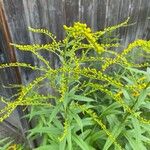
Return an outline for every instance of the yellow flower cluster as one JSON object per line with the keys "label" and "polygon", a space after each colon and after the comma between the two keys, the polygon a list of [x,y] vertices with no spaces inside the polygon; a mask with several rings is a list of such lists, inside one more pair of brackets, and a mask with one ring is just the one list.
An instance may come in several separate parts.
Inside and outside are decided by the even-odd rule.
{"label": "yellow flower cluster", "polygon": [[[7,102],[4,100],[2,101],[6,103],[6,106],[2,109],[0,111],[0,117],[1,115],[0,120],[0,122],[4,122],[2,121],[9,117],[11,113],[15,110],[17,106],[23,106],[36,105],[47,106],[51,106],[51,104],[45,101],[35,101],[35,100],[34,98],[30,99],[27,98],[23,99],[27,93],[26,93],[27,91],[27,89],[26,92],[24,92],[25,90],[20,93],[20,97],[14,101],[12,102]],[[48,97],[41,96],[41,98],[43,98],[47,99]]]}
{"label": "yellow flower cluster", "polygon": [[102,47],[108,48],[115,47],[119,47],[121,45],[119,43],[111,44],[113,43],[109,44],[101,44]]}
{"label": "yellow flower cluster", "polygon": [[78,45],[78,49],[93,49],[94,47],[90,44],[79,43]]}
{"label": "yellow flower cluster", "polygon": [[[133,49],[136,47],[145,47],[150,48],[150,41],[147,41],[139,39],[139,40],[134,41],[133,43],[129,44],[129,46],[125,49],[123,51],[120,55],[119,57],[118,55],[118,58],[126,55]],[[149,52],[150,52],[150,51],[149,50]]]}
{"label": "yellow flower cluster", "polygon": [[[22,105],[28,105],[26,104],[30,105],[30,102],[24,101],[24,99],[28,92],[40,82],[44,80],[50,73],[50,71],[48,72],[44,75],[37,78],[32,82],[25,87],[22,87],[22,89],[20,93],[19,92],[19,97],[15,100],[13,102],[9,102],[4,108],[0,110],[0,117],[1,115],[0,119],[0,123],[1,122],[10,116],[10,115],[17,106]],[[33,101],[31,101],[31,104],[33,104]],[[36,102],[39,104],[42,104],[40,103]],[[48,104],[44,102],[46,105]],[[35,105],[37,104],[35,103],[34,103]]]}
{"label": "yellow flower cluster", "polygon": [[138,114],[126,104],[120,96],[120,95],[117,94],[112,97],[112,98],[118,102],[125,110],[135,117],[140,121],[143,123],[148,124],[150,124],[150,120],[145,119]]}
{"label": "yellow flower cluster", "polygon": [[105,61],[105,58],[103,57],[94,57],[90,56],[92,57],[81,57],[83,58],[79,59],[79,62],[87,62],[94,61],[92,62],[97,61],[101,61],[99,62],[103,61],[101,62]]}
{"label": "yellow flower cluster", "polygon": [[140,120],[138,121],[142,121],[141,122],[146,124],[150,124],[150,120],[147,120],[140,116],[138,115],[140,114],[138,114],[127,105],[121,97],[121,93],[120,92],[115,94],[110,91],[101,85],[97,84],[89,83],[88,85],[97,90],[99,90],[105,93],[115,100],[117,101],[115,102],[118,102],[125,110],[138,119]]}
{"label": "yellow flower cluster", "polygon": [[72,27],[68,27],[65,25],[64,24],[64,29],[68,32],[74,37],[76,38],[77,37],[81,36],[85,33],[91,33],[91,29],[86,27],[88,26],[87,25],[79,22],[74,23],[74,26]]}
{"label": "yellow flower cluster", "polygon": [[38,59],[39,57],[39,61],[40,59],[50,70],[51,68],[48,61],[37,52],[39,50],[44,49],[53,53],[59,56],[57,52],[55,51],[58,50],[59,52],[59,46],[60,42],[53,42],[50,44],[46,44],[42,45],[38,44],[29,45],[25,45],[11,44],[12,45],[19,49],[20,50],[25,51],[29,51],[33,53]]}
{"label": "yellow flower cluster", "polygon": [[127,26],[128,23],[130,18],[127,18],[127,20],[117,25],[116,25],[109,27],[105,28],[104,31],[99,31],[95,33],[95,37],[99,38],[101,36],[108,32],[111,32],[121,27]]}
{"label": "yellow flower cluster", "polygon": [[102,73],[101,71],[97,71],[96,69],[87,68],[83,68],[82,70],[81,68],[80,74],[82,74],[82,75],[92,79],[103,80],[101,81],[106,81],[110,84],[115,86],[119,88],[123,87],[122,83],[121,83],[118,81],[117,81],[111,77],[107,76],[107,75]]}
{"label": "yellow flower cluster", "polygon": [[146,78],[144,77],[143,77],[139,79],[136,84],[130,85],[126,85],[126,89],[127,88],[133,91],[132,94],[132,96],[136,97],[139,96],[141,91],[146,88],[147,84],[145,83],[138,83],[142,80]]}
{"label": "yellow flower cluster", "polygon": [[147,78],[144,76],[140,77],[142,78],[137,79],[136,83],[130,85],[126,85],[125,87],[131,90],[135,90],[136,89],[140,91],[141,90],[145,88],[146,87],[146,83],[143,81]]}
{"label": "yellow flower cluster", "polygon": [[80,66],[78,58],[75,57],[75,61],[74,59],[75,63],[74,61],[75,65],[75,68],[72,68],[74,73],[73,72],[73,76],[74,76],[76,80],[79,80]]}
{"label": "yellow flower cluster", "polygon": [[117,93],[116,96],[114,93],[114,96],[112,98],[118,102],[125,110],[135,117],[141,122],[146,124],[150,124],[150,120],[145,119],[142,117],[127,105],[120,96],[121,95]]}
{"label": "yellow flower cluster", "polygon": [[44,29],[33,29],[35,28],[28,27],[28,30],[32,32],[38,33],[42,33],[48,36],[55,42],[56,42],[56,36],[55,36],[50,32],[48,31],[50,30]]}
{"label": "yellow flower cluster", "polygon": [[23,45],[15,44],[11,43],[10,45],[14,46],[20,50],[27,51],[33,51],[43,49],[54,49],[54,51],[56,46],[55,43],[54,42],[50,44],[40,44],[42,45],[38,44],[28,45]]}
{"label": "yellow flower cluster", "polygon": [[[10,115],[16,107],[15,105],[12,105],[12,103],[9,103],[4,109],[0,110],[0,117],[1,115],[0,119],[0,123],[4,121],[2,120],[4,120],[10,116]],[[2,117],[2,115],[3,115],[3,116]]]}
{"label": "yellow flower cluster", "polygon": [[64,29],[68,32],[75,38],[81,37],[85,37],[94,48],[95,48],[96,52],[100,53],[105,51],[105,50],[101,45],[97,43],[95,37],[94,37],[92,32],[90,28],[87,27],[87,25],[79,22],[76,23],[75,22],[73,27],[68,27],[64,25]]}
{"label": "yellow flower cluster", "polygon": [[73,104],[76,106],[74,107],[80,108],[78,109],[82,110],[83,113],[86,113],[99,125],[108,136],[113,143],[120,149],[122,150],[121,146],[119,145],[121,144],[118,144],[115,138],[107,129],[105,125],[95,112],[91,109],[86,108],[86,106],[84,105],[80,105],[77,103]]}
{"label": "yellow flower cluster", "polygon": [[34,54],[40,61],[41,59],[41,63],[42,62],[46,65],[49,70],[52,70],[51,65],[50,67],[49,61],[48,61],[42,56],[38,53],[34,51],[31,52]]}
{"label": "yellow flower cluster", "polygon": [[60,142],[63,141],[66,136],[67,136],[68,132],[69,123],[67,119],[66,119],[64,123],[64,130],[63,134],[59,137],[58,138],[58,139]]}
{"label": "yellow flower cluster", "polygon": [[140,92],[135,90],[134,91],[132,94],[132,96],[137,97],[140,95]]}
{"label": "yellow flower cluster", "polygon": [[38,70],[46,72],[47,70],[43,68],[40,68],[36,66],[32,66],[32,65],[27,63],[23,63],[15,62],[15,63],[1,64],[0,65],[0,69],[12,67],[24,67],[29,68],[33,70]]}
{"label": "yellow flower cluster", "polygon": [[149,67],[150,65],[150,63],[146,62],[147,63],[137,64],[132,64],[131,66],[138,68],[147,67]]}
{"label": "yellow flower cluster", "polygon": [[[125,60],[125,56],[132,50],[136,47],[142,47],[144,51],[144,47],[149,48],[150,48],[150,41],[140,40],[141,39],[137,40],[130,44],[128,46],[126,49],[124,49],[122,53],[117,55],[116,58],[112,59],[111,61],[107,62],[102,66],[102,70],[104,71],[111,65],[116,63],[121,60]],[[150,52],[150,51],[147,50],[147,52]],[[128,65],[128,64],[126,61],[127,65]]]}
{"label": "yellow flower cluster", "polygon": [[62,73],[60,86],[59,91],[59,92],[61,96],[59,100],[59,102],[63,102],[64,101],[65,93],[66,93],[68,88],[67,87],[67,83],[65,82],[67,82],[65,77],[65,73]]}
{"label": "yellow flower cluster", "polygon": [[6,149],[9,150],[17,150],[17,145],[15,144],[11,145]]}

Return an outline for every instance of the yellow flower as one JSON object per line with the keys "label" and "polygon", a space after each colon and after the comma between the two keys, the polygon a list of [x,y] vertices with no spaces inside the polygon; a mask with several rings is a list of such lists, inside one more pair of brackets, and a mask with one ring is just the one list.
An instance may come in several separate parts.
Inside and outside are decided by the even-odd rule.
{"label": "yellow flower", "polygon": [[87,113],[97,124],[101,127],[108,136],[113,143],[121,150],[122,150],[122,146],[121,148],[120,144],[117,143],[119,142],[117,142],[115,137],[110,133],[112,132],[109,132],[109,129],[108,131],[105,125],[95,112],[91,109],[86,108],[86,106],[84,105],[80,105],[77,103],[75,103],[75,107],[80,108],[78,109],[82,110],[83,113]]}
{"label": "yellow flower", "polygon": [[132,96],[137,97],[141,94],[137,91],[134,91],[132,94]]}
{"label": "yellow flower", "polygon": [[64,140],[64,139],[68,133],[68,131],[69,123],[67,119],[66,119],[64,123],[64,130],[63,134],[59,137],[58,138],[58,139],[60,142]]}
{"label": "yellow flower", "polygon": [[14,144],[10,146],[6,149],[9,150],[17,150],[17,146],[18,145]]}

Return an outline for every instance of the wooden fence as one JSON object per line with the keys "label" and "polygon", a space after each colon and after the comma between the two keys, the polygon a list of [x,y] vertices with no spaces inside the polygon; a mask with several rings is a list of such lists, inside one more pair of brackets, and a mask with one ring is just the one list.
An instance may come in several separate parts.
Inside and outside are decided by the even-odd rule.
{"label": "wooden fence", "polygon": [[[130,22],[132,25],[118,30],[117,33],[120,34],[121,42],[124,46],[136,39],[140,38],[145,39],[150,39],[150,0],[0,0],[0,4],[4,14],[1,17],[5,17],[5,25],[8,27],[6,32],[2,26],[4,22],[0,17],[0,28],[0,63],[14,61],[11,56],[9,60],[8,58],[13,53],[12,49],[8,46],[8,42],[23,44],[38,43],[44,43],[49,42],[49,38],[37,34],[29,33],[27,29],[28,27],[41,28],[46,28],[56,35],[58,39],[62,39],[64,35],[63,28],[64,24],[68,25],[72,25],[76,21],[84,22],[94,30],[99,30],[105,27],[109,26],[114,25],[127,19],[127,17],[131,17]],[[0,70],[0,94],[11,95],[12,91],[2,88],[2,83],[10,82],[10,78],[14,79],[14,83],[18,82],[19,75],[16,79],[16,71],[13,72],[9,70],[5,71]],[[17,59],[18,61],[30,63],[34,65],[40,65],[40,62],[30,53],[24,53],[15,50],[13,54]],[[29,70],[22,70],[20,75],[22,83],[26,83],[34,78],[35,74]],[[46,58],[54,62],[54,66],[56,64],[52,55],[47,55],[47,53],[42,53]],[[9,120],[9,122],[18,128],[18,124],[12,123],[13,121]],[[10,34],[9,41],[4,39]],[[15,120],[18,120],[18,114]]]}

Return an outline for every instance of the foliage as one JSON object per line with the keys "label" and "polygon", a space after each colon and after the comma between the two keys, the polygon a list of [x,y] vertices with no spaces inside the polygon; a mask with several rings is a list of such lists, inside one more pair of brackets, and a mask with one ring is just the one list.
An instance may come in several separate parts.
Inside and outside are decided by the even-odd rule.
{"label": "foliage", "polygon": [[8,138],[2,138],[4,139],[0,139],[0,148],[1,150],[5,150],[11,145],[12,141]]}
{"label": "foliage", "polygon": [[[0,98],[6,105],[0,112],[0,122],[7,118],[17,106],[31,106],[30,113],[25,117],[28,117],[30,121],[34,120],[35,124],[34,128],[30,129],[28,137],[31,140],[40,139],[39,147],[35,148],[35,150],[48,150],[52,149],[59,150],[100,150],[115,149],[138,150],[136,149],[146,150],[150,145],[150,122],[149,118],[150,94],[150,73],[149,62],[138,64],[133,61],[129,57],[131,51],[137,48],[148,55],[150,54],[150,41],[143,40],[139,39],[128,45],[120,54],[113,50],[116,47],[122,48],[118,43],[114,43],[113,40],[108,43],[99,41],[108,33],[110,33],[119,28],[127,25],[128,19],[126,21],[118,25],[106,28],[102,31],[93,32],[84,24],[77,22],[71,27],[64,26],[66,33],[66,37],[61,41],[57,41],[55,36],[47,30],[43,29],[37,29],[29,28],[30,31],[45,34],[51,38],[52,42],[47,44],[39,45],[41,44],[26,45],[10,44],[22,51],[30,51],[44,64],[41,67],[19,62],[0,65],[0,69],[11,67],[25,67],[33,70],[40,75],[27,85],[20,85],[21,89],[16,100],[10,101],[3,97]],[[60,66],[56,68],[53,68],[48,60],[39,53],[43,49],[51,53],[53,53],[60,62]],[[43,87],[48,87],[54,92],[51,92],[44,94],[41,91]]]}
{"label": "foliage", "polygon": [[9,138],[2,138],[4,139],[0,139],[0,150],[23,150],[23,149],[22,145],[18,144],[13,144],[13,141]]}

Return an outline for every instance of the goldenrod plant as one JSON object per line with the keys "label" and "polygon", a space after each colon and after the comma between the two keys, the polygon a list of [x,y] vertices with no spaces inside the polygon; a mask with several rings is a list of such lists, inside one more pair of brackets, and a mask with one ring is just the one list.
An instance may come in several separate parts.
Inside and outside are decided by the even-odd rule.
{"label": "goldenrod plant", "polygon": [[[52,33],[45,29],[34,29],[30,27],[29,30],[36,33],[40,33],[50,37],[51,43],[40,45],[42,44],[25,45],[11,44],[19,50],[32,52],[43,64],[42,66],[33,66],[30,64],[20,62],[4,64],[0,64],[0,69],[11,67],[22,67],[29,68],[36,72],[40,72],[38,77],[26,85],[20,85],[21,89],[17,94],[17,98],[12,100],[1,96],[1,100],[6,106],[0,111],[0,122],[9,117],[10,115],[17,106],[29,106],[30,113],[25,116],[31,121],[34,120],[34,127],[28,131],[28,138],[31,140],[38,140],[38,147],[34,150],[120,150],[147,150],[150,146],[150,116],[149,112],[150,102],[150,65],[148,61],[147,62],[137,63],[138,60],[130,59],[130,55],[132,50],[142,51],[146,56],[150,55],[150,41],[139,39],[131,43],[120,52],[115,51],[115,48],[122,49],[122,46],[114,40],[109,40],[110,43],[102,42],[103,37],[121,27],[124,27],[128,25],[128,18],[126,21],[114,26],[106,28],[102,31],[98,31],[94,32],[85,24],[77,22],[71,27],[64,26],[64,28],[66,35],[63,40],[57,41],[55,36]],[[39,52],[45,50],[56,56],[61,65],[56,68],[52,66],[50,61],[43,57]],[[43,87],[49,87],[53,92],[45,93],[47,94],[41,92]]]}
{"label": "goldenrod plant", "polygon": [[2,138],[4,139],[0,139],[0,148],[1,150],[5,150],[11,145],[12,141],[8,138]]}
{"label": "goldenrod plant", "polygon": [[9,138],[2,138],[4,139],[0,139],[0,150],[23,150],[23,149],[22,145],[18,144],[13,144],[13,140],[12,140]]}

